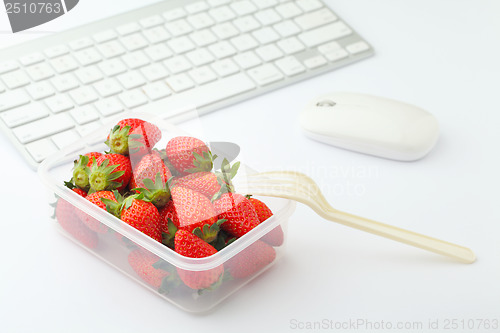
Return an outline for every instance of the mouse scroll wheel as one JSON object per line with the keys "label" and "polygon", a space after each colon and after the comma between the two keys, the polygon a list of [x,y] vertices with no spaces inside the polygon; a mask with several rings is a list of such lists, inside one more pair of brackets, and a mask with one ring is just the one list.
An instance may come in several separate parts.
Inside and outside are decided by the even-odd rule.
{"label": "mouse scroll wheel", "polygon": [[316,106],[321,107],[332,107],[336,105],[337,104],[334,101],[330,100],[325,99],[327,100],[322,100],[318,102],[317,102]]}

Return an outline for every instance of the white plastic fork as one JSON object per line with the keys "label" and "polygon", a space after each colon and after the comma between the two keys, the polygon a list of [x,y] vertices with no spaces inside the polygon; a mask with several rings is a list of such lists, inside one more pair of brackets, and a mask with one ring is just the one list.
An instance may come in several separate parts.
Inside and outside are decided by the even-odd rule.
{"label": "white plastic fork", "polygon": [[305,204],[311,208],[319,215],[325,219],[367,232],[426,250],[450,257],[454,258],[464,263],[473,263],[476,259],[475,254],[468,248],[441,240],[417,233],[361,217],[334,209],[327,201],[321,192],[319,187],[311,178],[304,174],[298,172],[288,171],[273,171],[261,173],[248,174],[244,182],[236,184],[239,193],[245,192],[254,195],[277,197],[290,199]]}

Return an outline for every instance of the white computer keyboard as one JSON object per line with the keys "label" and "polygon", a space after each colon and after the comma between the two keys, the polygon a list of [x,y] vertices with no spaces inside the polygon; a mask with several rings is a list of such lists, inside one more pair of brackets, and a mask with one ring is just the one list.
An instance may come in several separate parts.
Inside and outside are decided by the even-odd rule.
{"label": "white computer keyboard", "polygon": [[34,169],[50,154],[77,140],[100,125],[107,118],[128,110],[140,112],[161,113],[167,118],[175,118],[188,105],[194,105],[202,113],[266,92],[370,56],[374,50],[356,32],[319,0],[245,0],[241,1],[219,0],[170,0],[159,3],[0,51],[0,128]]}

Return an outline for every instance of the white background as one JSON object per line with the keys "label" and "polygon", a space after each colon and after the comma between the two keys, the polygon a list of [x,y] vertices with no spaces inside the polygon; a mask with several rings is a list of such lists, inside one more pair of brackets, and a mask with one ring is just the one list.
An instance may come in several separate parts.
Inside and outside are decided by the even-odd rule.
{"label": "white background", "polygon": [[[479,256],[476,263],[468,265],[323,220],[306,207],[299,204],[289,223],[287,255],[272,268],[218,306],[215,311],[202,315],[185,313],[145,289],[61,236],[51,224],[45,191],[36,175],[9,144],[5,137],[0,136],[1,213],[0,246],[0,332],[271,332],[308,331],[300,328],[310,322],[347,324],[367,319],[373,325],[403,322],[422,322],[422,331],[428,331],[428,321],[439,324],[442,331],[447,320],[478,326],[479,320],[500,320],[500,160],[499,156],[500,126],[499,90],[500,86],[500,1],[418,0],[326,0],[328,4],[374,46],[377,55],[367,60],[215,112],[202,118],[205,129],[215,139],[234,141],[241,145],[245,161],[260,170],[293,169],[308,173],[320,184],[327,198],[336,208],[470,247]],[[368,93],[401,100],[425,108],[436,116],[441,126],[441,137],[435,149],[421,161],[408,163],[391,161],[345,151],[309,140],[302,135],[298,122],[299,109],[316,95],[338,90]],[[33,31],[57,31],[115,13],[118,2],[82,0],[70,13]],[[5,46],[44,35],[40,33],[11,33],[3,12],[0,16],[0,45]],[[138,1],[119,1],[121,12],[139,5]],[[458,329],[451,332],[495,331]],[[417,330],[392,330],[412,333]]]}

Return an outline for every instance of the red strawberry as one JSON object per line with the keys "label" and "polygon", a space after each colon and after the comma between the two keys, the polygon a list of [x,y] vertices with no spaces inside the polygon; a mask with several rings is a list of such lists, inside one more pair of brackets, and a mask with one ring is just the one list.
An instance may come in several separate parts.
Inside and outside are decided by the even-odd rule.
{"label": "red strawberry", "polygon": [[175,247],[174,246],[174,237],[177,230],[177,225],[179,225],[179,221],[175,209],[175,207],[171,199],[163,208],[159,209],[160,217],[161,215],[160,225],[160,229],[162,233],[163,241],[161,242],[171,248]]}
{"label": "red strawberry", "polygon": [[[262,237],[261,240],[273,246],[281,246],[284,240],[284,236],[283,231],[280,225],[279,225]],[[260,223],[264,222],[266,220],[273,215],[271,210],[265,203],[260,200],[253,198],[249,198],[249,202],[250,201],[254,207],[259,219]]]}
{"label": "red strawberry", "polygon": [[118,189],[119,191],[125,189],[128,184],[132,174],[132,167],[129,158],[123,155],[117,154],[105,154],[96,159],[96,161],[90,170],[89,179],[90,187],[89,194],[98,191]]}
{"label": "red strawberry", "polygon": [[[204,258],[216,254],[217,250],[212,246],[201,239],[192,233],[185,230],[178,230],[175,235],[175,251],[184,256],[192,258]],[[177,268],[177,271],[182,281],[189,287],[193,289],[202,289],[210,287],[221,278],[225,268],[221,265],[211,269],[199,271],[191,271]]]}
{"label": "red strawberry", "polygon": [[[108,227],[85,212],[78,209],[77,214],[81,220],[87,227],[96,232],[101,233],[105,233],[108,231]],[[116,202],[115,196],[114,196],[113,192],[109,191],[100,191],[89,194],[86,198],[87,200],[104,210],[106,210],[106,204],[100,199],[104,198]]]}
{"label": "red strawberry", "polygon": [[225,263],[225,267],[234,278],[244,278],[257,273],[276,259],[276,252],[273,247],[264,242],[258,240],[237,254]]}
{"label": "red strawberry", "polygon": [[160,223],[161,217],[156,207],[150,202],[142,200],[144,198],[143,194],[134,194],[124,199],[117,191],[113,191],[117,202],[113,202],[112,200],[102,199],[106,206],[107,211],[119,218],[126,223],[159,242],[162,242],[162,235],[160,229]]}
{"label": "red strawberry", "polygon": [[213,165],[211,152],[205,143],[197,138],[185,136],[179,136],[171,139],[167,144],[166,149],[166,153],[169,161],[180,174],[183,175],[190,173],[202,171],[209,171],[212,169]]}
{"label": "red strawberry", "polygon": [[175,179],[173,185],[180,186],[194,190],[203,194],[209,198],[211,198],[217,193],[221,190],[221,186],[218,181],[217,175],[211,172],[205,171],[194,173]]}
{"label": "red strawberry", "polygon": [[78,159],[74,163],[72,179],[72,183],[81,189],[88,191],[90,186],[88,176],[89,171],[92,166],[94,160],[101,156],[102,154],[98,152],[91,152],[84,155],[80,155]]}
{"label": "red strawberry", "polygon": [[[55,216],[57,220],[63,229],[67,232],[74,238],[87,247],[93,249],[97,247],[98,243],[98,238],[97,234],[85,226],[80,220],[75,212],[75,207],[63,199],[59,198],[56,205],[55,212]],[[73,189],[74,192],[83,197],[85,197],[86,193],[80,189]]]}
{"label": "red strawberry", "polygon": [[161,131],[154,125],[143,120],[134,118],[128,118],[120,121],[115,125],[108,136],[106,143],[110,148],[112,152],[120,154],[127,155],[130,153],[134,153],[143,154],[148,152],[161,138]]}
{"label": "red strawberry", "polygon": [[156,289],[161,293],[167,293],[175,284],[171,273],[163,269],[155,267],[160,260],[157,256],[147,251],[138,248],[129,253],[128,258],[129,265],[139,276],[142,280]]}
{"label": "red strawberry", "polygon": [[139,188],[144,188],[148,190],[145,194],[149,200],[159,208],[163,207],[170,198],[170,193],[167,182],[172,176],[169,170],[163,162],[158,152],[152,152],[154,153],[144,155],[138,164],[134,168],[133,176],[130,180],[129,187],[130,189]]}
{"label": "red strawberry", "polygon": [[227,220],[221,224],[221,229],[236,237],[241,237],[260,223],[256,212],[250,201],[243,195],[235,193],[223,193],[219,199],[214,202],[214,206],[219,218]]}
{"label": "red strawberry", "polygon": [[185,230],[191,233],[198,227],[202,233],[202,236],[205,241],[210,242],[216,238],[218,230],[217,220],[217,215],[210,200],[202,194],[193,190],[179,186],[173,186],[171,189],[171,195],[174,207],[178,220],[172,220],[177,225],[178,229]]}

